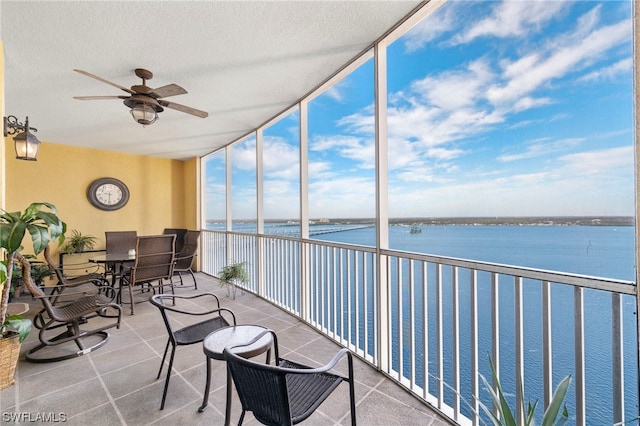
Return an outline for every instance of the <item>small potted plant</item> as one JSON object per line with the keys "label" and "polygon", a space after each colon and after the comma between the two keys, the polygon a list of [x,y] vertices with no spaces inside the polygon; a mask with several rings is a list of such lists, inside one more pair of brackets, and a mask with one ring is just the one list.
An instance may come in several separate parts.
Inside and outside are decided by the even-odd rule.
{"label": "small potted plant", "polygon": [[82,235],[81,231],[72,230],[72,235],[66,239],[66,244],[62,247],[62,251],[67,254],[81,253],[87,250],[93,250],[97,241],[97,238],[91,235]]}
{"label": "small potted plant", "polygon": [[23,240],[28,230],[33,243],[33,254],[37,255],[43,251],[51,241],[63,242],[66,229],[66,224],[57,217],[55,206],[49,203],[33,203],[23,211],[13,212],[2,211],[0,218],[0,248],[4,249],[3,257],[0,263],[0,283],[2,290],[0,301],[0,366],[5,366],[0,369],[0,390],[14,384],[14,374],[20,350],[21,343],[31,330],[31,321],[18,315],[7,315],[8,302],[11,289],[12,273],[15,265],[21,265],[22,271],[22,280],[29,286],[34,286],[31,274],[31,264],[21,252]]}
{"label": "small potted plant", "polygon": [[250,283],[249,275],[246,268],[246,262],[239,262],[235,263],[232,263],[223,267],[221,271],[217,274],[220,281],[220,285],[226,287],[227,298],[231,296],[234,300],[236,293],[238,283],[245,284]]}
{"label": "small potted plant", "polygon": [[[53,276],[54,272],[49,267],[49,266],[42,261],[38,260],[36,256],[28,254],[23,255],[29,262],[31,266],[30,270],[32,281],[38,286],[42,286],[47,278]],[[8,300],[11,302],[12,297],[20,296],[23,283],[22,274],[22,265],[14,264],[11,279],[10,299]]]}

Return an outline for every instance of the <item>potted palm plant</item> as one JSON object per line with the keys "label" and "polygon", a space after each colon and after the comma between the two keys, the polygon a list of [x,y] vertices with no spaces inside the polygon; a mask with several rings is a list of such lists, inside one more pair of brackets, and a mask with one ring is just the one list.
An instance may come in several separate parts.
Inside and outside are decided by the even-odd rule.
{"label": "potted palm plant", "polygon": [[218,277],[220,281],[220,286],[225,286],[226,288],[227,297],[231,296],[234,300],[235,298],[238,283],[246,284],[250,281],[246,266],[246,262],[237,262],[224,266],[218,274]]}
{"label": "potted palm plant", "polygon": [[66,239],[66,243],[62,249],[66,254],[82,253],[86,250],[93,250],[98,239],[94,236],[90,235],[84,235],[79,231],[74,229],[71,236]]}
{"label": "potted palm plant", "polygon": [[11,289],[11,276],[15,265],[20,265],[22,269],[22,281],[33,287],[33,279],[31,275],[31,265],[28,259],[21,253],[23,240],[28,230],[32,240],[34,256],[41,253],[51,241],[57,241],[60,245],[64,240],[64,234],[66,230],[66,224],[57,217],[55,206],[49,203],[33,203],[22,212],[7,212],[3,210],[0,216],[0,246],[3,250],[2,259],[0,263],[0,283],[2,290],[0,301],[0,390],[14,384],[14,375],[21,344],[31,330],[31,321],[18,315],[7,315],[8,302]]}

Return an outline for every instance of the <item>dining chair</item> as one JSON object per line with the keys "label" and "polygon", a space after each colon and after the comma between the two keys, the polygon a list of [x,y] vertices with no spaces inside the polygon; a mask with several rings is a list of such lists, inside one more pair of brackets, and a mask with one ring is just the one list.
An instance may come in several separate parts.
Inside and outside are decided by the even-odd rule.
{"label": "dining chair", "polygon": [[163,234],[175,234],[176,236],[176,242],[175,249],[176,253],[180,253],[183,249],[185,236],[187,232],[187,229],[179,228],[165,228],[163,232]]}
{"label": "dining chair", "polygon": [[[188,296],[179,295],[158,294],[151,297],[151,303],[159,309],[168,333],[168,339],[156,380],[160,378],[169,347],[172,347],[168,366],[160,410],[164,409],[176,347],[194,344],[203,342],[206,336],[216,330],[231,325],[236,325],[236,318],[232,310],[221,308],[218,297],[211,293],[203,293]],[[167,301],[173,304],[168,306]],[[193,318],[198,318],[195,323]]]}
{"label": "dining chair", "polygon": [[106,231],[105,233],[106,251],[108,254],[113,253],[128,253],[129,250],[135,248],[137,239],[137,231]]}
{"label": "dining chair", "polygon": [[122,297],[123,288],[128,288],[129,298],[129,302],[131,305],[131,314],[134,315],[134,307],[135,303],[140,303],[134,300],[133,290],[135,286],[140,286],[142,290],[153,291],[158,288],[160,293],[164,293],[164,286],[169,285],[174,294],[173,272],[175,254],[174,249],[176,236],[172,234],[166,235],[142,236],[137,238],[135,249],[136,250],[135,259],[133,266],[125,269],[120,279],[119,299],[123,304]]}
{"label": "dining chair", "polygon": [[197,289],[197,281],[192,269],[193,262],[198,250],[198,242],[201,232],[196,230],[188,230],[184,236],[184,244],[181,251],[176,255],[174,269],[174,275],[178,275],[181,285],[183,285],[182,273],[188,272],[191,276],[193,280],[195,289]]}
{"label": "dining chair", "polygon": [[[300,363],[280,358],[276,333],[271,330],[266,330],[247,343],[225,348],[223,353],[242,406],[242,412],[238,425],[242,424],[246,412],[251,411],[258,422],[268,425],[291,425],[299,423],[310,417],[316,410],[343,381],[349,383],[350,414],[352,426],[356,426],[355,396],[352,353],[347,349],[340,349],[330,362],[321,367],[313,368]],[[235,354],[233,349],[252,345],[269,332],[272,336],[275,353],[275,365],[261,363]],[[331,372],[345,355],[348,362],[348,375]]]}
{"label": "dining chair", "polygon": [[[124,254],[135,248],[137,236],[137,231],[105,231],[105,238],[106,254]],[[114,282],[120,278],[120,264],[114,262],[105,264],[105,276],[111,275],[111,281]]]}

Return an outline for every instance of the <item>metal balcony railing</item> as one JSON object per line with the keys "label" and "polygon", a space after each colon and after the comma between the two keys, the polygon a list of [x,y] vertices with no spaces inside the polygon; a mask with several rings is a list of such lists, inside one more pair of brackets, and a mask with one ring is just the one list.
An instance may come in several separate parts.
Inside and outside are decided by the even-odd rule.
{"label": "metal balcony railing", "polygon": [[480,406],[491,407],[490,395],[482,387],[481,375],[491,381],[490,356],[519,419],[523,418],[522,402],[540,400],[540,405],[547,407],[557,383],[567,375],[572,375],[572,384],[566,402],[572,422],[578,425],[631,423],[638,418],[638,353],[636,307],[636,285],[632,282],[459,259],[273,235],[257,235],[205,230],[202,237],[202,272],[214,275],[229,262],[245,261],[249,267],[251,282],[246,288],[301,319],[341,345],[350,349],[411,392],[460,424],[489,424]]}

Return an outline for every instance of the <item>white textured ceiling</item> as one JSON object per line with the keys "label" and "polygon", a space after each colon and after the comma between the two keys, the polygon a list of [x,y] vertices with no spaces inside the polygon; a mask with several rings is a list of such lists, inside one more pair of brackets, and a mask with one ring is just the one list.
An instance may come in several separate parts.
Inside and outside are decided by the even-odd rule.
{"label": "white textured ceiling", "polygon": [[[16,116],[22,121],[27,114],[41,141],[176,159],[183,159],[206,154],[242,136],[292,104],[365,49],[418,5],[419,1],[14,1],[1,0],[0,4],[1,32],[5,58],[5,113]],[[155,73],[148,85],[155,88],[175,82],[189,92],[169,99],[210,113],[205,119],[166,109],[155,124],[145,127],[135,123],[120,100],[75,101],[72,96],[127,95],[124,91],[74,72],[74,68],[84,70],[126,87],[142,83],[133,73],[134,68],[145,68]]]}

